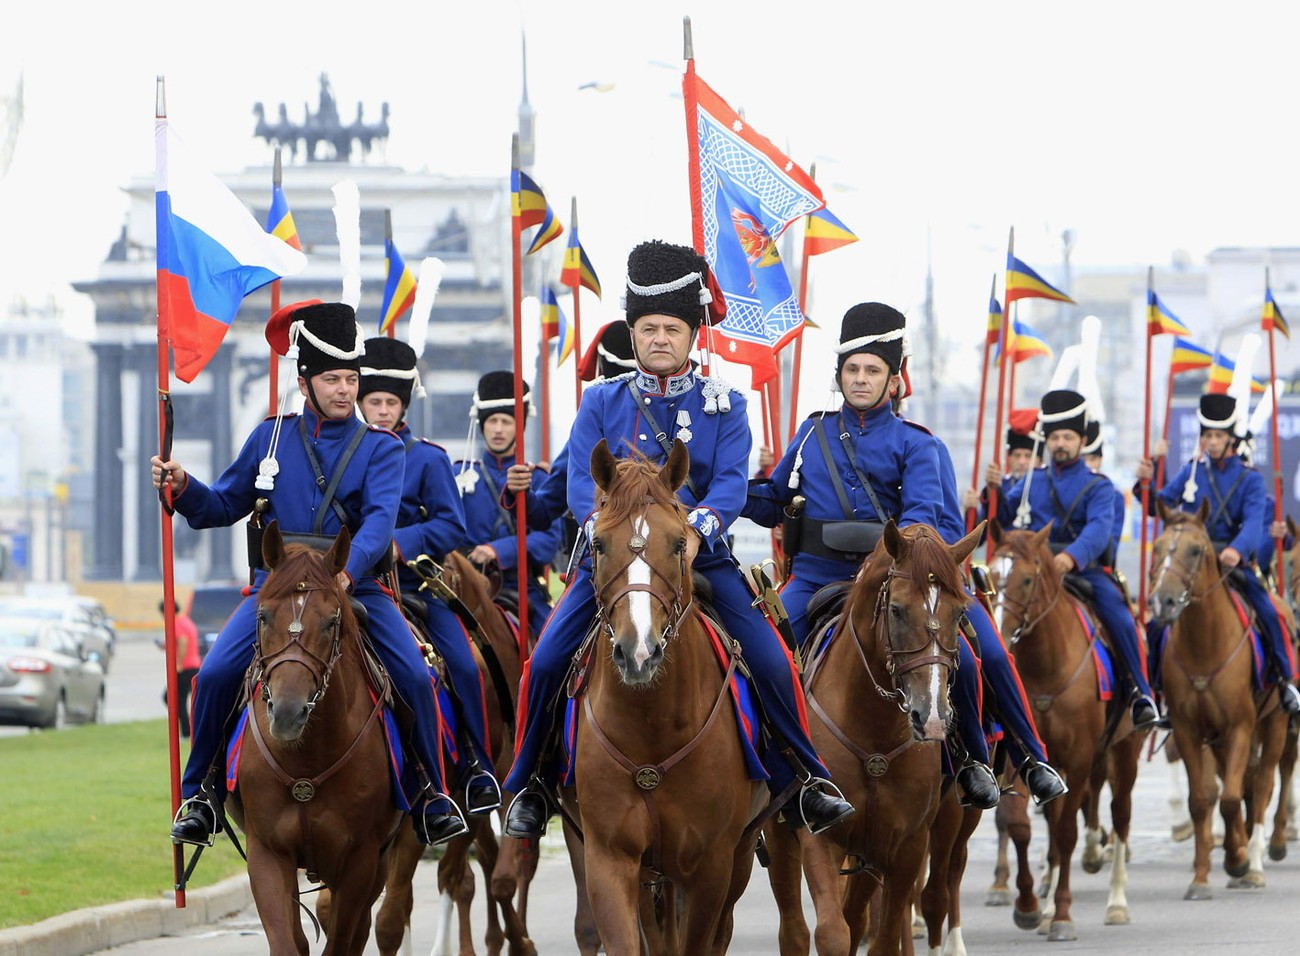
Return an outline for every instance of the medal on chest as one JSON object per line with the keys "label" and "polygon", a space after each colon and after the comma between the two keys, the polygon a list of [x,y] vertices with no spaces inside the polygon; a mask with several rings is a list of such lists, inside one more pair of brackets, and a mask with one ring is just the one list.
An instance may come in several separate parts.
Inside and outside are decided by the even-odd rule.
{"label": "medal on chest", "polygon": [[676,419],[677,430],[675,437],[679,439],[684,443],[688,443],[692,440],[693,434],[690,428],[691,422],[689,411],[683,409],[677,412]]}

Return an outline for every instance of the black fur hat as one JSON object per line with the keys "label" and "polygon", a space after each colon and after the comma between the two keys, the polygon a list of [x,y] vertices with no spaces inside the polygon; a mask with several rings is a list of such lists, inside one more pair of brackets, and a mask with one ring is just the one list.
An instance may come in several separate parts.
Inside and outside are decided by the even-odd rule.
{"label": "black fur hat", "polygon": [[409,407],[414,388],[417,397],[423,397],[424,391],[419,381],[416,355],[413,348],[405,342],[380,336],[367,339],[361,368],[358,396],[358,402],[371,392],[387,392],[395,395],[401,400],[404,407]]}
{"label": "black fur hat", "polygon": [[[514,396],[514,376],[512,372],[501,370],[486,373],[480,379],[473,398],[471,414],[477,414],[480,430],[484,427],[486,420],[494,414],[504,414],[514,417],[515,413]],[[528,383],[524,381],[523,388],[526,415],[531,408],[530,390]]]}
{"label": "black fur hat", "polygon": [[267,325],[266,337],[279,354],[286,354],[291,345],[297,344],[296,372],[307,379],[324,372],[342,369],[359,371],[364,345],[353,308],[345,303],[328,303],[312,300],[284,306],[273,315]]}
{"label": "black fur hat", "polygon": [[1062,429],[1069,429],[1086,439],[1088,418],[1087,402],[1084,396],[1076,391],[1065,389],[1060,389],[1047,392],[1041,400],[1039,418],[1040,430],[1045,439],[1054,431]]}
{"label": "black fur hat", "polygon": [[1080,454],[1103,456],[1103,445],[1100,428],[1100,422],[1091,419],[1087,423],[1083,446]]}
{"label": "black fur hat", "polygon": [[837,357],[837,375],[849,356],[855,354],[873,354],[885,361],[892,376],[899,374],[903,355],[903,336],[907,320],[899,311],[884,303],[870,302],[855,305],[846,312],[842,321],[839,345],[836,349]]}
{"label": "black fur hat", "polygon": [[1201,433],[1212,429],[1223,430],[1233,434],[1237,415],[1237,403],[1235,398],[1227,394],[1217,393],[1201,395],[1198,410],[1198,417]]}
{"label": "black fur hat", "polygon": [[1006,434],[1006,448],[1007,452],[1018,450],[1027,450],[1032,452],[1035,446],[1035,442],[1032,435],[1022,433],[1008,427]]}
{"label": "black fur hat", "polygon": [[627,265],[627,288],[624,301],[627,326],[634,326],[637,318],[649,314],[663,314],[680,318],[694,330],[698,329],[713,298],[709,285],[709,270],[706,260],[692,248],[654,240],[640,243],[629,253]]}
{"label": "black fur hat", "polygon": [[631,342],[630,329],[627,323],[615,321],[604,326],[590,344],[578,366],[579,375],[583,381],[611,378],[633,370],[637,367]]}

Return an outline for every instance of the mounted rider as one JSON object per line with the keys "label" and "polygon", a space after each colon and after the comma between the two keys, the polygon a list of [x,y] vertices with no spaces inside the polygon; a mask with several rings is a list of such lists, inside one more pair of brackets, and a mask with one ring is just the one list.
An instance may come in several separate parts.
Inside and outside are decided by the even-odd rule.
{"label": "mounted rider", "polygon": [[[361,423],[354,414],[363,344],[351,305],[313,301],[286,306],[271,317],[266,336],[281,354],[296,355],[297,384],[306,401],[302,414],[271,417],[256,427],[233,462],[211,486],[188,474],[178,462],[152,458],[153,485],[171,484],[175,509],[196,529],[230,526],[257,509],[265,522],[276,521],[286,541],[329,542],[345,524],[353,535],[349,558],[340,583],[367,610],[369,638],[414,719],[411,737],[425,789],[412,817],[423,842],[436,845],[467,830],[441,782],[437,708],[423,655],[402,614],[376,575],[390,559],[405,467],[402,443],[389,431]],[[219,828],[222,789],[210,782],[219,772],[226,723],[240,700],[244,676],[254,657],[257,628],[257,593],[268,575],[251,547],[249,560],[257,565],[249,594],[227,621],[194,682],[192,747],[182,781],[183,802],[171,832],[173,842],[209,845]]]}
{"label": "mounted rider", "polygon": [[998,493],[998,517],[1004,527],[1035,531],[1051,524],[1049,542],[1057,569],[1063,576],[1076,575],[1092,587],[1094,606],[1127,673],[1130,690],[1130,712],[1135,729],[1141,730],[1154,724],[1159,716],[1152,698],[1133,614],[1120,587],[1101,564],[1113,535],[1114,489],[1108,479],[1088,469],[1081,455],[1087,433],[1088,403],[1083,395],[1067,388],[1046,392],[1041,401],[1039,422],[1050,463],[1031,471],[1005,495],[1001,495],[1001,471],[992,463],[985,472],[988,489]]}
{"label": "mounted rider", "polygon": [[[1102,562],[1104,567],[1115,569],[1118,551],[1123,535],[1127,509],[1127,500],[1119,487],[1112,482],[1114,490],[1113,501],[1113,518],[1111,540],[1108,550]],[[1102,475],[1104,447],[1100,421],[1089,420],[1081,454],[1087,467],[1096,474]]]}
{"label": "mounted rider", "polygon": [[[1152,502],[1161,501],[1169,508],[1192,512],[1208,501],[1207,529],[1222,568],[1242,571],[1230,577],[1254,610],[1258,622],[1267,639],[1270,669],[1277,678],[1281,707],[1289,714],[1300,714],[1300,695],[1293,683],[1296,673],[1293,655],[1272,599],[1248,563],[1265,532],[1266,489],[1262,476],[1246,464],[1237,453],[1238,402],[1232,395],[1202,394],[1198,410],[1201,452],[1152,497]],[[1137,468],[1138,479],[1150,478],[1153,472],[1151,459],[1144,459]]]}
{"label": "mounted rider", "polygon": [[426,394],[419,378],[416,353],[408,343],[385,337],[367,338],[358,391],[358,406],[366,423],[392,431],[404,443],[406,456],[400,506],[394,536],[399,584],[404,594],[415,596],[425,607],[428,635],[445,663],[461,726],[465,728],[470,750],[466,763],[466,812],[478,816],[500,807],[500,796],[494,777],[492,755],[486,739],[487,716],[482,679],[465,625],[443,599],[420,587],[421,579],[404,563],[424,554],[441,563],[447,553],[459,547],[465,536],[465,519],[450,459],[443,447],[414,435],[405,419],[413,394],[420,399]]}
{"label": "mounted rider", "polygon": [[[776,746],[792,756],[797,768],[780,757],[766,761],[773,792],[780,792],[797,776],[804,783],[793,808],[787,807],[787,819],[801,819],[817,832],[851,815],[853,806],[823,789],[828,774],[810,743],[798,676],[790,654],[772,625],[753,604],[753,597],[727,548],[725,533],[743,506],[751,440],[744,396],[718,380],[697,375],[689,361],[690,350],[711,299],[708,263],[691,248],[654,241],[640,244],[629,255],[625,306],[639,367],[635,371],[592,386],[585,393],[569,439],[566,487],[569,508],[587,531],[599,506],[589,464],[593,449],[603,438],[617,457],[641,453],[655,463],[664,462],[674,440],[683,441],[691,452],[689,477],[678,493],[688,512],[687,555],[696,572],[709,579],[714,607],[727,630],[741,645]],[[589,556],[579,562],[524,671],[519,708],[527,714],[517,739],[515,762],[503,789],[518,795],[508,811],[505,832],[513,837],[536,838],[543,833],[549,809],[539,763],[546,742],[558,716],[558,700],[568,665],[595,617],[597,605]]]}

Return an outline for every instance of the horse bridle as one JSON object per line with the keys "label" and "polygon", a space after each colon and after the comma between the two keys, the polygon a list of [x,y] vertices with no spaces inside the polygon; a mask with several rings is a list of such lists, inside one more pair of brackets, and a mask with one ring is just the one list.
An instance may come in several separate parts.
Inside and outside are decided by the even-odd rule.
{"label": "horse bridle", "polygon": [[[898,678],[909,671],[932,664],[955,670],[959,665],[959,649],[956,642],[949,648],[937,638],[943,624],[932,612],[921,629],[909,623],[907,630],[912,631],[924,629],[926,637],[915,646],[896,648],[887,636],[880,640],[881,623],[887,634],[892,633],[892,625],[884,616],[890,601],[891,586],[895,578],[911,579],[911,574],[891,566],[882,582],[872,614],[872,633],[888,652],[885,668],[894,686],[892,690],[883,687],[877,679],[864,652],[857,633],[851,607],[846,616],[851,639],[878,695],[884,699],[892,701],[905,713],[908,709],[904,695],[897,685]],[[948,653],[921,656],[899,663],[898,658],[905,655],[920,654],[932,643],[937,643],[940,650]],[[936,584],[936,577],[931,573],[928,579],[931,586]]]}
{"label": "horse bridle", "polygon": [[[661,634],[661,639],[666,643],[679,633],[681,625],[695,604],[693,599],[682,606],[682,593],[687,576],[686,549],[684,545],[679,552],[678,580],[676,584],[645,556],[647,538],[635,532],[628,540],[627,546],[630,553],[627,560],[596,593],[597,619],[612,641],[616,636],[608,613],[623,598],[634,592],[648,593],[661,604],[668,616],[668,621]],[[652,573],[664,581],[672,592],[672,599],[666,598],[653,584],[627,583],[609,597],[605,592],[620,579],[637,559],[643,560]],[[604,553],[592,546],[592,580],[598,579],[597,567]],[[645,504],[655,503],[653,498],[646,497]]]}
{"label": "horse bridle", "polygon": [[1016,644],[1024,634],[1028,633],[1049,614],[1059,600],[1062,592],[1058,589],[1057,593],[1042,611],[1031,620],[1028,616],[1030,610],[1033,606],[1043,574],[1043,564],[1041,558],[1035,557],[1035,570],[1026,599],[1022,602],[1011,599],[1005,588],[998,588],[998,605],[1007,605],[1016,613],[1019,623],[1009,634],[1004,629],[1002,633],[1010,646]]}
{"label": "horse bridle", "polygon": [[[254,681],[261,684],[261,697],[264,702],[270,702],[270,676],[275,668],[286,663],[295,663],[307,669],[316,683],[316,689],[305,705],[309,712],[316,706],[326,691],[333,670],[341,655],[341,603],[332,617],[332,645],[328,660],[322,658],[309,649],[302,641],[303,626],[302,618],[311,593],[326,589],[301,580],[294,588],[290,595],[301,596],[301,600],[293,602],[294,619],[286,627],[291,639],[282,647],[270,655],[263,655],[260,633],[269,623],[262,615],[262,608],[258,609],[259,638],[256,645],[253,667]],[[292,653],[296,647],[304,656]]]}
{"label": "horse bridle", "polygon": [[1179,524],[1169,528],[1173,536],[1167,555],[1159,570],[1159,576],[1154,579],[1150,593],[1155,594],[1159,589],[1167,572],[1171,572],[1183,586],[1183,590],[1175,599],[1176,609],[1173,616],[1175,620],[1187,606],[1203,599],[1224,583],[1231,569],[1226,569],[1215,583],[1200,593],[1194,593],[1194,577],[1198,572],[1214,549],[1207,535],[1207,541],[1210,545],[1202,556],[1199,565],[1190,570],[1178,555],[1178,540],[1187,525]]}

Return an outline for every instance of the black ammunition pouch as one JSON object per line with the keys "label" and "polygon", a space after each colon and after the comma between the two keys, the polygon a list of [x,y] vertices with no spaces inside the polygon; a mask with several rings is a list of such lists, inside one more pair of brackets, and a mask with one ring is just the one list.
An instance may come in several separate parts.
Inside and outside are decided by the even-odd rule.
{"label": "black ammunition pouch", "polygon": [[833,560],[860,564],[875,548],[883,532],[885,525],[879,522],[838,520],[834,521],[824,521],[803,516],[799,552]]}

